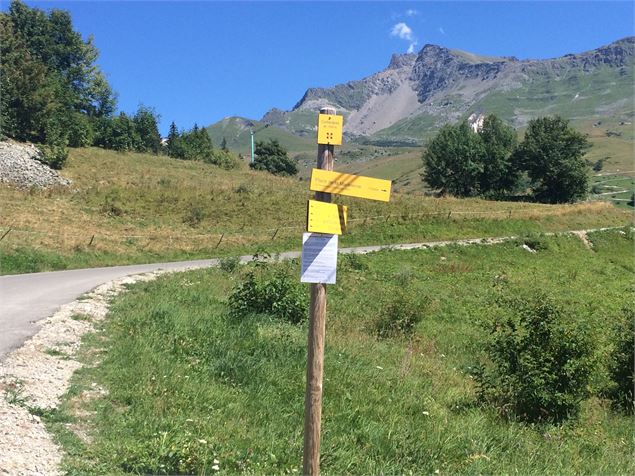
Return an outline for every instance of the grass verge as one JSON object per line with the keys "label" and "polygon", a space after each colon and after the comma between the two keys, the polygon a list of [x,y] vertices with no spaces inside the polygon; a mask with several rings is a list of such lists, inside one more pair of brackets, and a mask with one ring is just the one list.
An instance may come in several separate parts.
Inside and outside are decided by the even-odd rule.
{"label": "grass verge", "polygon": [[[614,411],[600,396],[607,385],[606,363],[612,348],[610,323],[632,299],[633,235],[628,229],[591,233],[592,251],[576,237],[533,235],[495,246],[452,247],[340,257],[337,284],[329,287],[322,444],[322,469],[325,474],[474,474],[633,474],[631,418]],[[247,270],[229,272],[213,269],[162,277],[154,282],[137,284],[116,300],[99,332],[87,338],[82,348],[86,367],[78,372],[58,414],[49,423],[69,452],[63,463],[69,474],[212,474],[218,471],[230,474],[293,474],[301,472],[303,401],[306,355],[306,325],[294,325],[264,314],[238,320],[229,317],[226,297]],[[491,409],[477,405],[472,369],[480,357],[484,335],[480,321],[486,318],[494,296],[509,289],[541,289],[586,320],[595,343],[598,363],[579,419],[560,425],[523,423],[503,418]],[[377,329],[398,298],[419,303],[423,313],[406,334],[378,337]],[[279,265],[297,275],[298,262]],[[528,252],[522,245],[527,243],[537,252]]]}

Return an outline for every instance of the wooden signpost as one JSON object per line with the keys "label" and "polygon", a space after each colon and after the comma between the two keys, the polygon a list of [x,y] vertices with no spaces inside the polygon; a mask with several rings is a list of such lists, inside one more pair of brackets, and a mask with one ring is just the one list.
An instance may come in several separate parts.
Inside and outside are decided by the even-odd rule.
{"label": "wooden signpost", "polygon": [[304,429],[303,464],[303,475],[318,476],[320,472],[320,445],[326,308],[326,284],[335,282],[338,235],[345,231],[347,215],[347,208],[340,205],[331,204],[331,193],[384,201],[389,201],[391,186],[390,181],[333,172],[334,154],[334,145],[342,145],[343,117],[337,116],[334,108],[322,108],[318,117],[318,140],[317,169],[313,169],[310,190],[315,191],[315,200],[309,201],[307,208],[307,233],[303,235],[302,268],[301,282],[310,282],[310,297]]}

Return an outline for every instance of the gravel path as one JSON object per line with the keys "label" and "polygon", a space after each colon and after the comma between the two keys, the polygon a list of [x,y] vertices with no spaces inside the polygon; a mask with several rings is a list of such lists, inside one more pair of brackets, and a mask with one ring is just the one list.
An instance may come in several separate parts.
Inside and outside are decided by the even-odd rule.
{"label": "gravel path", "polygon": [[52,409],[59,405],[61,396],[66,392],[72,375],[81,365],[75,358],[82,336],[94,329],[94,324],[106,316],[110,299],[126,288],[126,284],[154,279],[161,271],[123,278],[101,285],[80,299],[63,306],[51,317],[44,321],[40,331],[21,347],[10,354],[0,365],[0,389],[4,395],[0,400],[0,473],[20,476],[61,474],[58,468],[62,458],[61,451],[52,440],[40,418],[31,413],[29,409]]}

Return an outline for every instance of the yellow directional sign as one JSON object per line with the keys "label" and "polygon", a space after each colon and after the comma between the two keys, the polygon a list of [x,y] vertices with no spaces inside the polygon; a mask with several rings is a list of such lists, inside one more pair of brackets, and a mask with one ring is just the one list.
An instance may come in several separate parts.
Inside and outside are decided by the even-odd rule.
{"label": "yellow directional sign", "polygon": [[340,205],[317,201],[309,200],[307,211],[307,231],[314,233],[336,234],[340,235],[345,231],[347,220],[347,207]]}
{"label": "yellow directional sign", "polygon": [[339,115],[319,114],[318,117],[318,125],[317,144],[342,145],[343,116]]}
{"label": "yellow directional sign", "polygon": [[386,180],[329,171],[314,168],[311,175],[310,190],[314,191],[332,193],[349,196],[376,200],[388,202],[390,197],[391,187],[391,180]]}

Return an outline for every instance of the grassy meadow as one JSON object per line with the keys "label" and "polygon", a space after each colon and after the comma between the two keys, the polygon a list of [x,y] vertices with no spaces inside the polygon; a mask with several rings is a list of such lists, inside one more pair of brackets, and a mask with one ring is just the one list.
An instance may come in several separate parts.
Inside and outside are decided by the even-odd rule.
{"label": "grassy meadow", "polygon": [[[306,202],[312,195],[304,178],[282,178],[245,169],[226,171],[207,164],[134,153],[123,154],[94,148],[73,149],[63,175],[73,180],[71,188],[47,190],[18,190],[5,185],[0,185],[0,237],[0,272],[7,274],[87,267],[200,258],[252,253],[261,247],[273,252],[300,248],[300,238],[305,226]],[[602,202],[557,206],[527,203],[495,202],[477,199],[432,198],[396,191],[389,203],[335,197],[336,201],[349,205],[350,227],[341,240],[343,246],[509,235],[533,231],[555,231],[623,225],[633,220],[629,213]],[[377,159],[375,176],[394,178],[409,170],[406,161],[418,159],[416,150],[402,152],[401,162],[391,162],[386,157]],[[361,173],[352,163],[340,165],[345,170]],[[350,162],[353,158],[344,156],[343,162]],[[398,172],[392,166],[400,163]],[[414,170],[412,180],[418,180]]]}
{"label": "grassy meadow", "polygon": [[[629,229],[590,233],[593,250],[569,234],[550,237],[537,235],[497,245],[453,246],[417,251],[385,251],[362,256],[339,256],[337,284],[329,286],[321,460],[323,474],[634,474],[632,417],[613,409],[603,395],[608,383],[606,367],[612,348],[612,332],[623,307],[632,305],[633,235]],[[301,473],[304,386],[306,358],[306,323],[292,324],[272,315],[230,316],[227,297],[253,265],[231,270],[211,269],[160,277],[156,282],[138,283],[114,301],[108,318],[84,341],[80,353],[86,367],[77,372],[60,408],[42,416],[67,451],[62,467],[70,474],[289,474]],[[482,357],[486,321],[497,296],[541,290],[568,309],[572,320],[584,325],[595,346],[595,366],[580,416],[560,424],[530,423],[501,416],[496,410],[478,402],[472,371]],[[421,318],[408,334],[379,337],[378,324],[394,317],[395,306],[419,311]],[[297,280],[298,262],[274,265]],[[528,243],[537,251],[532,254],[520,245]]]}

